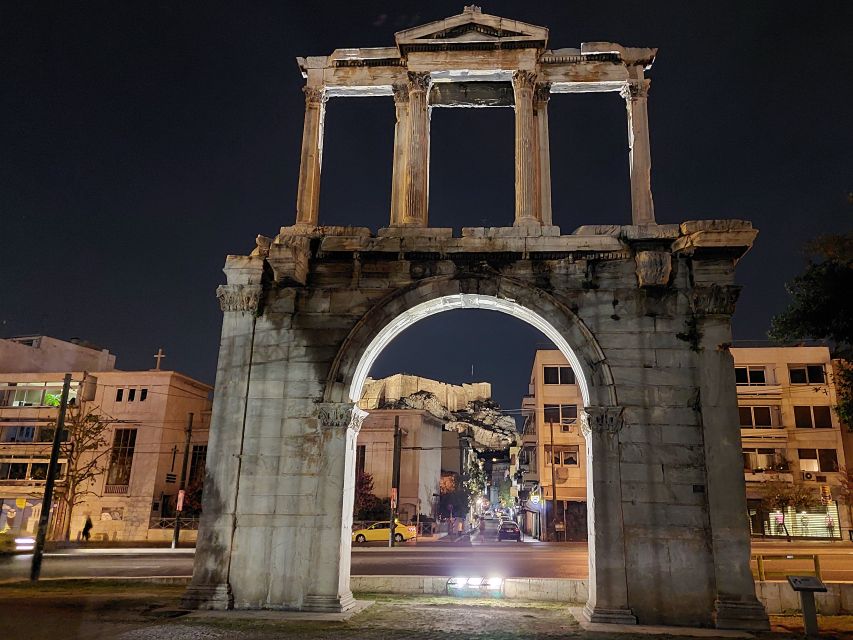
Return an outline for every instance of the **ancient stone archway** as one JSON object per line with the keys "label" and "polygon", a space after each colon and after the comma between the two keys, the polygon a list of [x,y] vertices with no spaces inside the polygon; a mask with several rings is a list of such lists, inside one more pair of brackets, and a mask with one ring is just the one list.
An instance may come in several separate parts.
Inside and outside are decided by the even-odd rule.
{"label": "ancient stone archway", "polygon": [[[579,50],[546,50],[548,29],[487,15],[472,6],[459,15],[397,34],[397,48],[335,51],[331,56],[299,59],[306,79],[306,108],[296,226],[282,228],[274,238],[259,236],[250,255],[227,257],[226,283],[217,290],[223,318],[201,526],[188,605],[204,607],[273,608],[337,611],[350,607],[349,560],[354,441],[361,422],[351,403],[374,350],[410,316],[436,310],[435,304],[479,304],[520,314],[570,348],[586,384],[586,425],[591,495],[590,598],[584,613],[593,621],[766,629],[767,617],[757,598],[749,565],[749,538],[729,325],[738,294],[733,270],[758,233],[746,222],[729,219],[655,225],[650,189],[645,70],[651,66],[656,51],[603,43],[584,44]],[[552,225],[548,185],[547,94],[619,90],[628,109],[633,225],[581,226],[568,236]],[[428,107],[469,105],[514,107],[516,114],[516,218],[512,227],[463,228],[461,237],[427,226]],[[394,95],[398,113],[390,226],[375,233],[365,227],[319,227],[318,204],[324,99],[352,95]]]}

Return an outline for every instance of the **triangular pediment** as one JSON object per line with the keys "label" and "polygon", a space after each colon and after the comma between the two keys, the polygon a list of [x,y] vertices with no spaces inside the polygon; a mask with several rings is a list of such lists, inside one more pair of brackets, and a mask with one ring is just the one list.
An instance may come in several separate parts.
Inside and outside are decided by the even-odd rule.
{"label": "triangular pediment", "polygon": [[411,50],[485,48],[501,48],[505,47],[520,48],[545,48],[547,41],[548,29],[518,21],[482,13],[479,7],[469,6],[460,14],[395,33],[396,42],[401,53]]}

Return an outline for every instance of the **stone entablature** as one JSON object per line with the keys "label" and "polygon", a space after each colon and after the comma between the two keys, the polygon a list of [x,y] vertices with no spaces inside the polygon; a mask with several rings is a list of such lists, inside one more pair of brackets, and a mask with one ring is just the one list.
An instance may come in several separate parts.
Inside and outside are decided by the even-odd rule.
{"label": "stone entablature", "polygon": [[633,224],[655,224],[651,190],[647,100],[650,81],[645,77],[658,51],[653,48],[632,48],[609,42],[582,43],[578,49],[548,49],[548,29],[483,13],[478,6],[466,6],[461,14],[396,33],[396,47],[337,49],[327,56],[298,57],[297,61],[305,81],[306,106],[297,205],[297,225],[312,227],[318,225],[320,177],[326,99],[360,96],[393,96],[396,112],[390,226],[423,228],[428,226],[430,110],[434,107],[512,107],[515,111],[515,226],[551,225],[551,184],[548,104],[551,94],[598,92],[618,92],[626,103]]}

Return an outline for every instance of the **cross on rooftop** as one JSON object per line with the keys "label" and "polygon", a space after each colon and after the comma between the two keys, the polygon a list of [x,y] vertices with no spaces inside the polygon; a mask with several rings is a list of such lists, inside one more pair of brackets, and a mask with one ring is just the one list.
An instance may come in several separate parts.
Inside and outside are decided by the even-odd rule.
{"label": "cross on rooftop", "polygon": [[158,352],[153,356],[156,361],[155,370],[161,370],[161,360],[166,357],[162,349],[163,348],[158,348]]}

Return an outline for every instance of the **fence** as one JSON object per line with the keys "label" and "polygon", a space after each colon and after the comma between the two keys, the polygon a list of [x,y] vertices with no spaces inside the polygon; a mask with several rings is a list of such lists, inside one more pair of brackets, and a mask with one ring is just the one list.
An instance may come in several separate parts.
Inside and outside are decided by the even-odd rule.
{"label": "fence", "polygon": [[[176,517],[151,517],[149,523],[149,529],[173,529],[175,525]],[[198,530],[199,524],[199,518],[191,517],[182,517],[180,520],[181,528],[185,530]]]}

